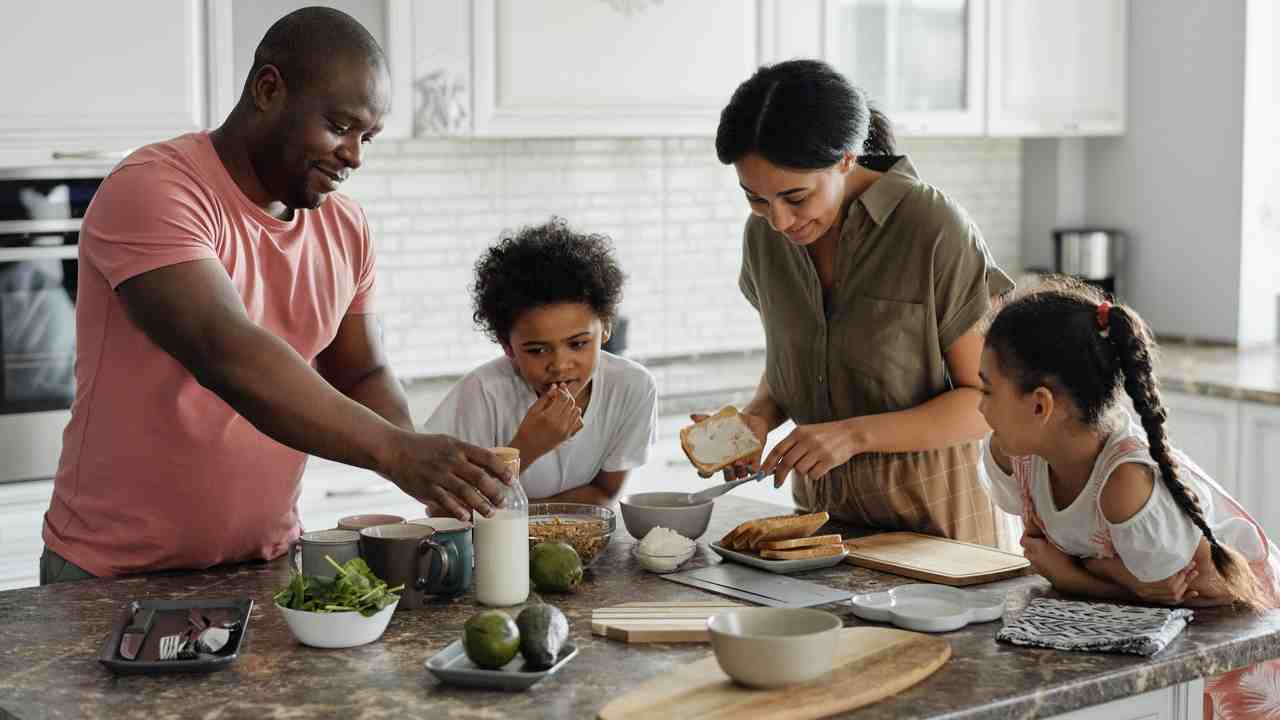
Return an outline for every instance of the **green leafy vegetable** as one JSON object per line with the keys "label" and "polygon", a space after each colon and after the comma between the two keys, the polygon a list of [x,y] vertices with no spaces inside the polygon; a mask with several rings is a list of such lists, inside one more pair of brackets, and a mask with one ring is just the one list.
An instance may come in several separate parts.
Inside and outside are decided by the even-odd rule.
{"label": "green leafy vegetable", "polygon": [[398,601],[399,597],[395,594],[403,589],[403,585],[391,588],[374,574],[362,558],[353,558],[340,566],[327,555],[326,560],[336,569],[337,575],[333,579],[291,572],[289,584],[273,596],[276,603],[290,609],[314,612],[359,612],[366,617],[373,615]]}

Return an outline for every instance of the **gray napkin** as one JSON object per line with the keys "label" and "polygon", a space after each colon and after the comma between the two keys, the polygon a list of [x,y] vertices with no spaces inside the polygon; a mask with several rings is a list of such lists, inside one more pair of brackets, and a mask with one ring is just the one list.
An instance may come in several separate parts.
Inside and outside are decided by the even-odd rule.
{"label": "gray napkin", "polygon": [[1011,622],[1007,622],[997,635],[998,640],[1019,645],[1046,647],[1062,650],[1129,653],[1147,656],[1156,654],[1169,644],[1193,618],[1192,611],[1185,609],[1154,608],[1039,598],[1030,602],[1022,614]]}

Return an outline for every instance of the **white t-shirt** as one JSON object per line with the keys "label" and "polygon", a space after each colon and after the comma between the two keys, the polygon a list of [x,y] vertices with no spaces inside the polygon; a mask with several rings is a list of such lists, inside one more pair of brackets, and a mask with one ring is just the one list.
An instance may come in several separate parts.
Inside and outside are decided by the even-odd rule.
{"label": "white t-shirt", "polygon": [[[594,375],[591,397],[584,416],[582,430],[521,471],[521,482],[529,498],[544,498],[590,483],[600,471],[626,471],[644,465],[657,438],[657,384],[649,371],[636,362],[602,351]],[[482,447],[505,446],[511,441],[525,416],[537,397],[505,355],[477,367],[457,382],[422,428],[423,432],[447,434]]]}
{"label": "white t-shirt", "polygon": [[[1049,539],[1068,555],[1086,558],[1119,557],[1132,574],[1145,583],[1162,580],[1188,565],[1203,536],[1192,520],[1179,508],[1167,486],[1156,476],[1152,496],[1134,516],[1121,523],[1109,523],[1101,509],[1100,500],[1102,489],[1121,463],[1136,463],[1160,472],[1150,454],[1145,432],[1124,412],[1095,462],[1086,486],[1066,508],[1057,508],[1053,499],[1048,463],[1039,456],[1011,457],[1013,475],[1005,474],[995,461],[990,450],[991,434],[983,442],[984,481],[995,503],[1006,512],[1023,516],[1034,511]],[[1206,519],[1220,542],[1238,551],[1253,563],[1268,556],[1268,541],[1256,524],[1228,494],[1188,457],[1176,450],[1172,453],[1181,481],[1198,497]]]}

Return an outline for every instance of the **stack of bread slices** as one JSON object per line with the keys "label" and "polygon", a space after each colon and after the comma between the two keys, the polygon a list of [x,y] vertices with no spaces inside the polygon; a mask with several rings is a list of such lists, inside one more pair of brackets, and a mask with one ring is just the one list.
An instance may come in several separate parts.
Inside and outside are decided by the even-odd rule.
{"label": "stack of bread slices", "polygon": [[763,559],[782,560],[793,560],[825,557],[843,554],[842,537],[838,534],[815,535],[813,534],[830,520],[827,512],[820,512],[802,515],[788,515],[756,519],[742,523],[720,540],[719,545],[727,549],[742,551],[756,551]]}

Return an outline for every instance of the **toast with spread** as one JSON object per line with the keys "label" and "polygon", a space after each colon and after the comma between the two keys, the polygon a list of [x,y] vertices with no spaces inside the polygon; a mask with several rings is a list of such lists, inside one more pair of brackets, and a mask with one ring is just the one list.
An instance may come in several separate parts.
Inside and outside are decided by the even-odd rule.
{"label": "toast with spread", "polygon": [[735,407],[729,406],[716,413],[680,430],[681,446],[690,461],[702,475],[708,476],[729,466],[740,460],[753,459],[762,451],[763,445]]}

